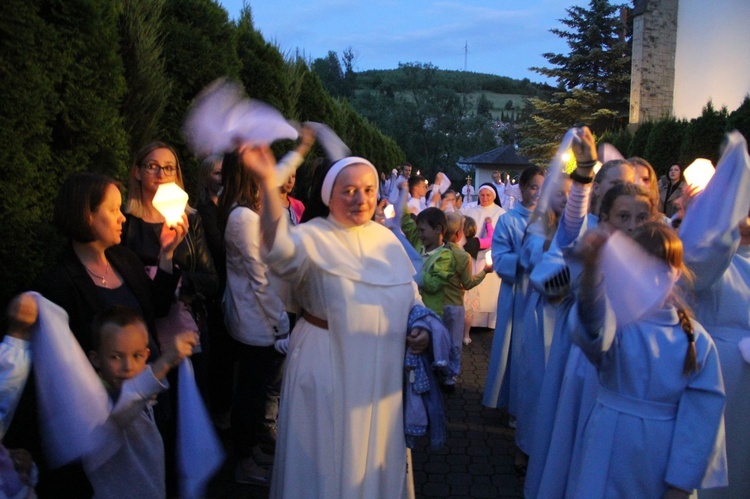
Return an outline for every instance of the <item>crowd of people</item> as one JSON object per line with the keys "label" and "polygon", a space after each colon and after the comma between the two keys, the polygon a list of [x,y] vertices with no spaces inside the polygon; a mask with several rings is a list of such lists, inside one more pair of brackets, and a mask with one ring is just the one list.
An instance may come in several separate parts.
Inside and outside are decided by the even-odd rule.
{"label": "crowd of people", "polygon": [[[431,184],[407,163],[386,175],[365,158],[351,156],[324,161],[314,170],[306,206],[294,197],[295,172],[316,140],[314,128],[304,126],[296,149],[277,161],[268,143],[241,144],[202,161],[196,206],[187,205],[178,222],[168,222],[153,201],[161,184],[185,186],[177,152],[163,141],[147,144],[134,156],[124,205],[118,181],[95,173],[74,173],[62,186],[55,207],[54,224],[70,240],[59,261],[9,304],[7,333],[0,347],[0,490],[8,497],[162,497],[184,494],[180,452],[185,426],[199,424],[179,410],[187,372],[175,369],[191,358],[198,390],[217,430],[224,431],[236,458],[235,481],[269,487],[271,497],[414,497],[410,447],[414,437],[428,435],[433,444],[445,443],[445,417],[441,401],[460,385],[462,348],[471,343],[471,327],[494,329],[482,404],[505,411],[516,438],[515,468],[528,497],[687,497],[698,489],[700,497],[743,497],[750,494],[750,437],[743,420],[750,403],[750,319],[750,160],[744,138],[734,132],[713,178],[703,190],[687,185],[678,164],[661,181],[645,158],[611,159],[601,164],[592,133],[585,127],[571,130],[576,169],[568,174],[531,165],[512,179],[507,172],[494,172],[492,181],[474,187],[470,176],[459,193],[441,172]],[[95,443],[79,444],[67,432],[46,430],[49,401],[68,398],[64,385],[51,395],[37,369],[70,352],[83,381],[96,373],[96,386],[83,389],[94,399],[102,392],[104,417],[97,422],[80,421]],[[38,339],[67,335],[71,345],[48,353]],[[57,447],[81,448],[66,459],[55,458]],[[96,440],[99,430],[115,437]]]}

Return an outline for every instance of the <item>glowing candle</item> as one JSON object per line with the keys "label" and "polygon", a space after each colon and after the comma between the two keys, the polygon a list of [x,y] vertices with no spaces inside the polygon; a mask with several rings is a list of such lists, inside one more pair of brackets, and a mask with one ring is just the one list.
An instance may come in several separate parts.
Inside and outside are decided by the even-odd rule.
{"label": "glowing candle", "polygon": [[702,158],[698,158],[686,168],[683,174],[686,182],[689,186],[693,187],[700,191],[704,189],[715,172],[715,169],[709,160]]}
{"label": "glowing candle", "polygon": [[394,206],[389,204],[389,205],[384,208],[384,216],[388,219],[394,218],[395,216],[395,210]]}
{"label": "glowing candle", "polygon": [[159,185],[152,202],[153,205],[164,217],[168,226],[173,228],[180,221],[188,200],[188,194],[175,183],[172,182]]}
{"label": "glowing candle", "polygon": [[487,251],[485,255],[485,261],[487,265],[492,265],[492,259],[491,252],[489,251]]}

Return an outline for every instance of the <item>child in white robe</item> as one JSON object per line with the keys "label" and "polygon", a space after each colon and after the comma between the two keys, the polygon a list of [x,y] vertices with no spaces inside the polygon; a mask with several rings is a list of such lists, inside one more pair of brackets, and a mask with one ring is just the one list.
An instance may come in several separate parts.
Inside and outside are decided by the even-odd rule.
{"label": "child in white robe", "polygon": [[633,239],[650,255],[669,266],[663,277],[670,291],[664,302],[653,307],[640,318],[625,324],[618,323],[604,285],[607,276],[600,271],[599,256],[609,233],[599,230],[586,233],[577,247],[583,261],[582,286],[570,319],[573,340],[597,369],[599,385],[595,404],[584,427],[581,463],[570,477],[574,497],[666,497],[688,497],[692,491],[705,485],[717,485],[726,479],[723,427],[724,388],[715,345],[702,326],[690,318],[690,313],[671,288],[684,271],[682,244],[675,232],[662,223],[649,221],[634,232]]}

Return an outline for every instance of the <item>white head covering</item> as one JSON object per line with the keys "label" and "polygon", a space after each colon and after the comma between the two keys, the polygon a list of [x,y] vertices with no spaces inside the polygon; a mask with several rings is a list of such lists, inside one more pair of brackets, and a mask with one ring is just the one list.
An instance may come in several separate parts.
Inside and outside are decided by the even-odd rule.
{"label": "white head covering", "polygon": [[356,164],[363,164],[371,167],[377,181],[378,175],[377,170],[371,162],[364,158],[351,156],[340,160],[333,164],[327,173],[324,179],[321,190],[321,197],[324,204],[328,207],[332,191],[335,180],[339,174],[345,167]]}
{"label": "white head covering", "polygon": [[496,191],[491,187],[488,185],[483,185],[481,186],[480,186],[477,193],[481,192],[483,190],[487,190],[492,193],[493,197],[493,201],[497,195]]}

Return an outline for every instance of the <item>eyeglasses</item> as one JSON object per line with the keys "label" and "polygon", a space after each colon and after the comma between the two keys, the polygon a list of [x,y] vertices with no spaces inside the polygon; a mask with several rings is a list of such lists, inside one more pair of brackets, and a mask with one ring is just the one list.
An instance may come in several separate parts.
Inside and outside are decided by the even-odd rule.
{"label": "eyeglasses", "polygon": [[146,173],[152,175],[156,175],[161,171],[164,176],[169,177],[174,176],[177,171],[177,167],[170,165],[166,166],[162,166],[158,164],[154,163],[147,163],[140,166],[145,169]]}

